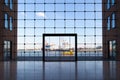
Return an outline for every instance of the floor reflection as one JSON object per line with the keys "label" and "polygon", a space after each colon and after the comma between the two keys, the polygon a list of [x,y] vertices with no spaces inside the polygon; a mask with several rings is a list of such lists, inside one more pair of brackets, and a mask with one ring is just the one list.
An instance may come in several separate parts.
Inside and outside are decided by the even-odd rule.
{"label": "floor reflection", "polygon": [[20,61],[14,62],[16,61],[11,62],[7,62],[8,61],[4,62],[0,62],[0,80],[119,80],[120,78],[120,62],[118,61],[87,61],[69,62],[51,62],[33,61]]}

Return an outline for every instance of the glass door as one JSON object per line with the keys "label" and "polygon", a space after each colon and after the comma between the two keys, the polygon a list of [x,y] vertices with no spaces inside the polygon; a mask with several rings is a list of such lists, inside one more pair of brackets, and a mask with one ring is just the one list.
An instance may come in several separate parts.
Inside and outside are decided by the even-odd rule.
{"label": "glass door", "polygon": [[11,47],[12,42],[10,41],[4,41],[4,60],[10,60],[11,59],[12,51],[12,45]]}
{"label": "glass door", "polygon": [[43,41],[44,45],[43,43],[43,60],[46,61],[73,61],[77,60],[76,57],[77,59],[76,55],[77,57],[76,53],[77,55],[77,49],[76,51],[77,47],[76,49],[77,42],[75,42],[76,38],[76,37],[72,35],[60,34],[54,35],[56,34],[51,35],[53,34],[44,34],[43,39],[44,37]]}
{"label": "glass door", "polygon": [[114,41],[109,41],[109,56],[111,59],[115,59],[116,57],[116,40],[112,40]]}

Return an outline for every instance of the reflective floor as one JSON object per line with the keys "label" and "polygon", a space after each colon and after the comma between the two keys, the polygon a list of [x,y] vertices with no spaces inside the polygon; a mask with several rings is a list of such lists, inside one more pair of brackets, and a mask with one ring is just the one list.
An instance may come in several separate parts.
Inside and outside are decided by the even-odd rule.
{"label": "reflective floor", "polygon": [[4,61],[6,62],[0,62],[0,80],[120,80],[120,62],[118,61],[87,61],[69,62],[51,62],[33,61],[16,61],[10,62]]}

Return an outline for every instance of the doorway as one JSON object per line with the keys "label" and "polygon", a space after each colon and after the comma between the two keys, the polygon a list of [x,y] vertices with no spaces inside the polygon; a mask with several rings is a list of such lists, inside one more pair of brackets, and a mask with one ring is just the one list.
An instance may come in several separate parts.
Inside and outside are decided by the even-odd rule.
{"label": "doorway", "polygon": [[109,58],[111,59],[115,59],[116,57],[116,40],[111,40],[113,41],[109,41],[108,45],[109,43],[109,52],[108,50],[109,54]]}
{"label": "doorway", "polygon": [[4,60],[11,60],[12,54],[12,42],[10,41],[4,41]]}
{"label": "doorway", "polygon": [[77,34],[43,34],[43,50],[42,48],[43,54],[43,61],[77,61]]}

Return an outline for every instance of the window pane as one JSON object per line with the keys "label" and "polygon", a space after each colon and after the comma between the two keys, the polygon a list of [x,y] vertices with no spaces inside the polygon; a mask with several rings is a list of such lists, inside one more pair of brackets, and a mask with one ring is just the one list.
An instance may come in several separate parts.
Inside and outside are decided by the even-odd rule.
{"label": "window pane", "polygon": [[113,13],[112,16],[112,28],[115,28],[115,13]]}
{"label": "window pane", "polygon": [[112,0],[112,5],[116,4],[115,3],[115,0]]}
{"label": "window pane", "polygon": [[74,19],[74,12],[67,12],[65,13],[66,19]]}
{"label": "window pane", "polygon": [[8,0],[5,0],[5,5],[9,6],[8,5]]}
{"label": "window pane", "polygon": [[94,4],[86,4],[86,6],[85,10],[88,11],[95,11],[94,6]]}
{"label": "window pane", "polygon": [[34,4],[27,4],[25,5],[26,11],[34,11]]}
{"label": "window pane", "polygon": [[45,23],[45,27],[54,27],[54,20],[46,20]]}
{"label": "window pane", "polygon": [[74,28],[74,20],[68,20],[64,21],[66,22],[66,27],[70,27]]}
{"label": "window pane", "polygon": [[115,58],[116,54],[116,40],[113,40],[112,47],[113,51],[113,55]]}
{"label": "window pane", "polygon": [[26,28],[25,31],[25,35],[28,36],[34,36],[34,30],[35,32],[34,28]]}
{"label": "window pane", "polygon": [[78,11],[84,11],[84,4],[76,4],[75,6],[75,10]]}
{"label": "window pane", "polygon": [[45,11],[54,11],[54,4],[45,4]]}
{"label": "window pane", "polygon": [[36,11],[44,11],[44,4],[36,4],[35,7]]}
{"label": "window pane", "polygon": [[58,19],[64,19],[65,18],[64,15],[65,17],[64,12],[57,12],[54,14],[56,14],[55,18]]}
{"label": "window pane", "polygon": [[64,28],[65,22],[64,20],[56,20],[55,23],[55,27],[60,27]]}
{"label": "window pane", "polygon": [[11,32],[13,28],[13,19],[14,18],[10,17],[10,28]]}
{"label": "window pane", "polygon": [[82,20],[76,20],[75,23],[76,27],[80,27],[78,28],[83,27],[84,27],[84,22],[86,21]]}
{"label": "window pane", "polygon": [[4,41],[4,55],[5,57],[7,53],[7,49],[8,45],[7,47],[7,41]]}
{"label": "window pane", "polygon": [[108,17],[107,25],[107,29],[110,30],[110,17]]}
{"label": "window pane", "polygon": [[66,11],[74,11],[74,4],[66,4],[65,9],[66,7]]}
{"label": "window pane", "polygon": [[13,0],[10,0],[10,9],[13,9]]}
{"label": "window pane", "polygon": [[5,13],[5,28],[8,29],[8,15],[9,14]]}
{"label": "window pane", "polygon": [[56,4],[55,7],[56,11],[64,11],[65,6],[63,5],[65,4]]}
{"label": "window pane", "polygon": [[110,7],[110,0],[107,0],[107,9],[111,8]]}

